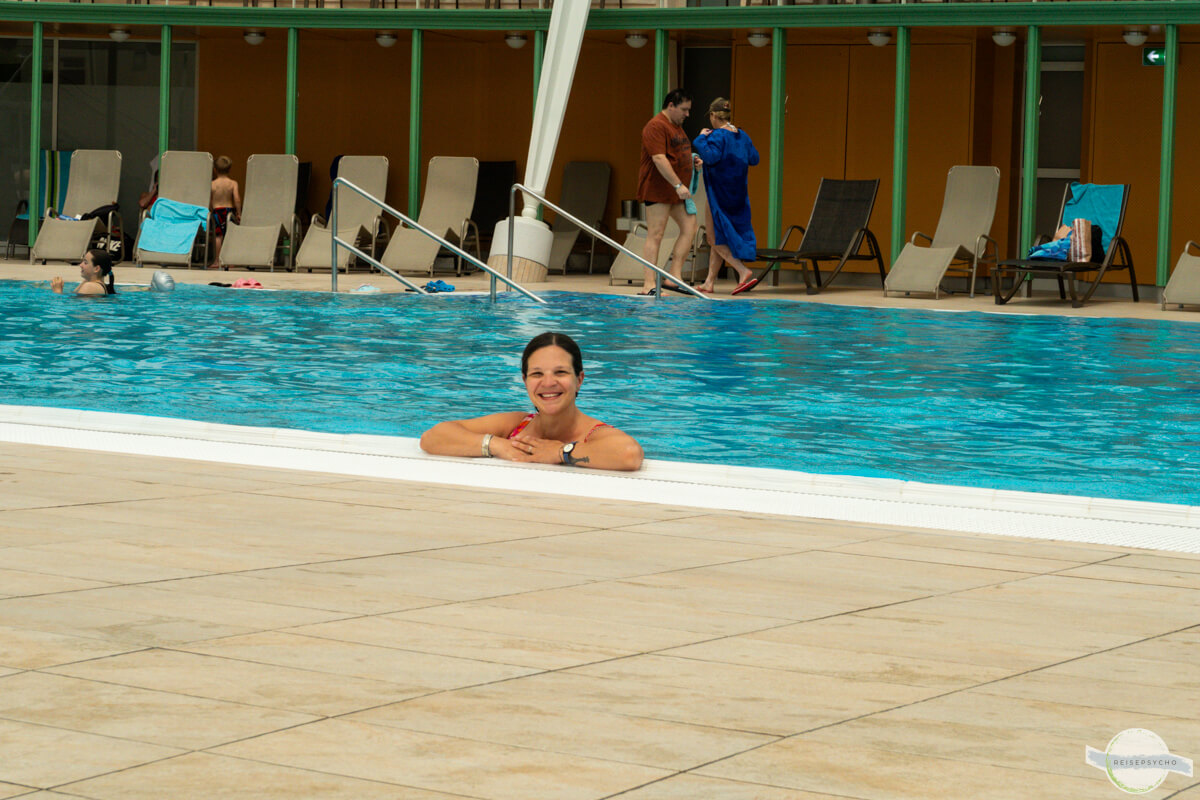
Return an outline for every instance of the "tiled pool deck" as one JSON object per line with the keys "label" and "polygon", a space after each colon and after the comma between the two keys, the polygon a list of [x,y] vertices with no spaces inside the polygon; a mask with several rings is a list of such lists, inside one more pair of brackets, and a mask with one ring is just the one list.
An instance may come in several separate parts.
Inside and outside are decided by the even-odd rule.
{"label": "tiled pool deck", "polygon": [[[0,798],[405,798],[798,800],[802,798],[1117,798],[1124,795],[1082,757],[1128,727],[1152,729],[1180,756],[1200,758],[1200,555],[523,493],[514,493],[0,443]],[[1152,797],[1200,797],[1200,780],[1171,773]],[[278,288],[327,288],[327,276],[257,275]],[[36,278],[70,269],[5,265],[1,277]],[[1159,317],[1158,305],[1103,301],[1083,311],[1124,308]],[[937,300],[992,310],[989,298]],[[571,278],[572,290],[605,281]]]}

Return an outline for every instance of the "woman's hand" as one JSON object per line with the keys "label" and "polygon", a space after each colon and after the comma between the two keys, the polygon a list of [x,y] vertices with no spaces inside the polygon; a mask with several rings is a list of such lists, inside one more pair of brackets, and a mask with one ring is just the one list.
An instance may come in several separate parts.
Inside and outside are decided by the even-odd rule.
{"label": "woman's hand", "polygon": [[521,457],[511,459],[511,460],[538,463],[556,464],[562,462],[562,450],[564,443],[558,440],[543,439],[523,434],[519,434],[514,440],[507,440]]}
{"label": "woman's hand", "polygon": [[56,276],[51,279],[50,286],[52,291],[59,294],[63,293],[64,279],[61,277]]}
{"label": "woman's hand", "polygon": [[700,135],[705,136],[706,136],[712,133],[712,129],[706,127],[701,130]]}

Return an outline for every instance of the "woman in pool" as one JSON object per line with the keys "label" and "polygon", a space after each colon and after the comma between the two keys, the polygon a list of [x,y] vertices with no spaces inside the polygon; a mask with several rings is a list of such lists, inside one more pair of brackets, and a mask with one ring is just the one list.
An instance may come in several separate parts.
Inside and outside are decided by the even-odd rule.
{"label": "woman in pool", "polygon": [[[116,294],[112,269],[113,265],[112,257],[107,251],[100,249],[86,251],[83,260],[79,263],[81,282],[74,293],[78,296],[105,295]],[[64,281],[62,277],[54,277],[51,281],[51,290],[57,293],[63,293]],[[108,278],[106,283],[103,278]]]}
{"label": "woman in pool", "polygon": [[576,406],[576,400],[584,375],[580,348],[568,335],[546,331],[530,341],[522,355],[522,373],[527,393],[535,409],[532,413],[508,412],[461,420],[441,422],[424,433],[420,441],[423,450],[435,455],[495,457],[521,462],[547,463],[600,469],[633,471],[640,468],[644,452],[633,438],[619,430],[582,413]]}

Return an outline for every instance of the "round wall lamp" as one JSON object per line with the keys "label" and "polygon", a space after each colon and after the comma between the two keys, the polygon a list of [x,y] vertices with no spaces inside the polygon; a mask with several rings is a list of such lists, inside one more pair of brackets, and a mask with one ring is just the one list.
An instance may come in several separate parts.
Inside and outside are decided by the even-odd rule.
{"label": "round wall lamp", "polygon": [[1144,28],[1138,27],[1126,27],[1123,32],[1122,37],[1127,44],[1135,47],[1143,45],[1147,40],[1147,34]]}
{"label": "round wall lamp", "polygon": [[768,32],[760,30],[752,30],[747,35],[747,41],[751,46],[759,48],[766,46],[771,42],[771,36]]}
{"label": "round wall lamp", "polygon": [[130,35],[130,31],[126,28],[120,27],[115,27],[110,29],[108,36],[115,42],[123,42],[129,39]]}
{"label": "round wall lamp", "polygon": [[877,47],[883,47],[888,45],[893,37],[889,29],[873,28],[868,33],[867,38],[870,44]]}
{"label": "round wall lamp", "polygon": [[389,48],[396,44],[397,38],[394,33],[387,31],[380,31],[375,34],[375,40],[380,47]]}
{"label": "round wall lamp", "polygon": [[249,29],[244,32],[243,37],[246,42],[251,45],[260,45],[265,39],[265,33],[259,29]]}
{"label": "round wall lamp", "polygon": [[648,38],[645,33],[636,32],[626,33],[625,40],[628,46],[635,49],[643,47],[647,44]]}
{"label": "round wall lamp", "polygon": [[505,35],[504,40],[507,45],[513,49],[519,49],[525,46],[528,37],[523,33],[517,32],[510,32]]}
{"label": "round wall lamp", "polygon": [[996,28],[992,35],[992,39],[997,46],[1002,47],[1007,47],[1012,45],[1016,40],[1016,35],[1011,29],[1005,28]]}

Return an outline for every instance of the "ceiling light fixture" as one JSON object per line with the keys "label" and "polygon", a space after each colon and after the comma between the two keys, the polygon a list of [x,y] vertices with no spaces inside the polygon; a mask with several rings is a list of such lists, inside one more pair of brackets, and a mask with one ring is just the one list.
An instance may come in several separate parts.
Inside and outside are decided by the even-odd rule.
{"label": "ceiling light fixture", "polygon": [[526,34],[519,32],[510,32],[505,35],[504,40],[507,45],[513,49],[519,49],[525,46],[527,39]]}
{"label": "ceiling light fixture", "polygon": [[129,39],[130,35],[130,31],[126,28],[122,27],[114,27],[110,29],[108,36],[114,41],[119,42],[123,42]]}
{"label": "ceiling light fixture", "polygon": [[747,35],[747,41],[751,46],[760,48],[765,46],[771,42],[771,36],[768,32],[760,30],[752,30]]}
{"label": "ceiling light fixture", "polygon": [[397,38],[394,33],[387,31],[380,31],[375,34],[375,40],[380,47],[389,48],[396,44]]}
{"label": "ceiling light fixture", "polygon": [[1002,47],[1007,47],[1013,44],[1016,40],[1016,35],[1010,28],[996,28],[992,35],[992,39],[997,46]]}
{"label": "ceiling light fixture", "polygon": [[260,45],[265,39],[265,33],[259,29],[249,29],[244,32],[243,37],[246,42],[251,45]]}
{"label": "ceiling light fixture", "polygon": [[888,45],[892,38],[891,30],[880,28],[873,28],[868,33],[867,38],[870,44],[877,47],[883,47]]}
{"label": "ceiling light fixture", "polygon": [[643,47],[647,44],[648,38],[645,33],[636,32],[626,33],[625,40],[628,46],[635,49]]}
{"label": "ceiling light fixture", "polygon": [[1122,35],[1124,40],[1128,45],[1136,47],[1144,44],[1147,40],[1147,33],[1142,27],[1126,27]]}

